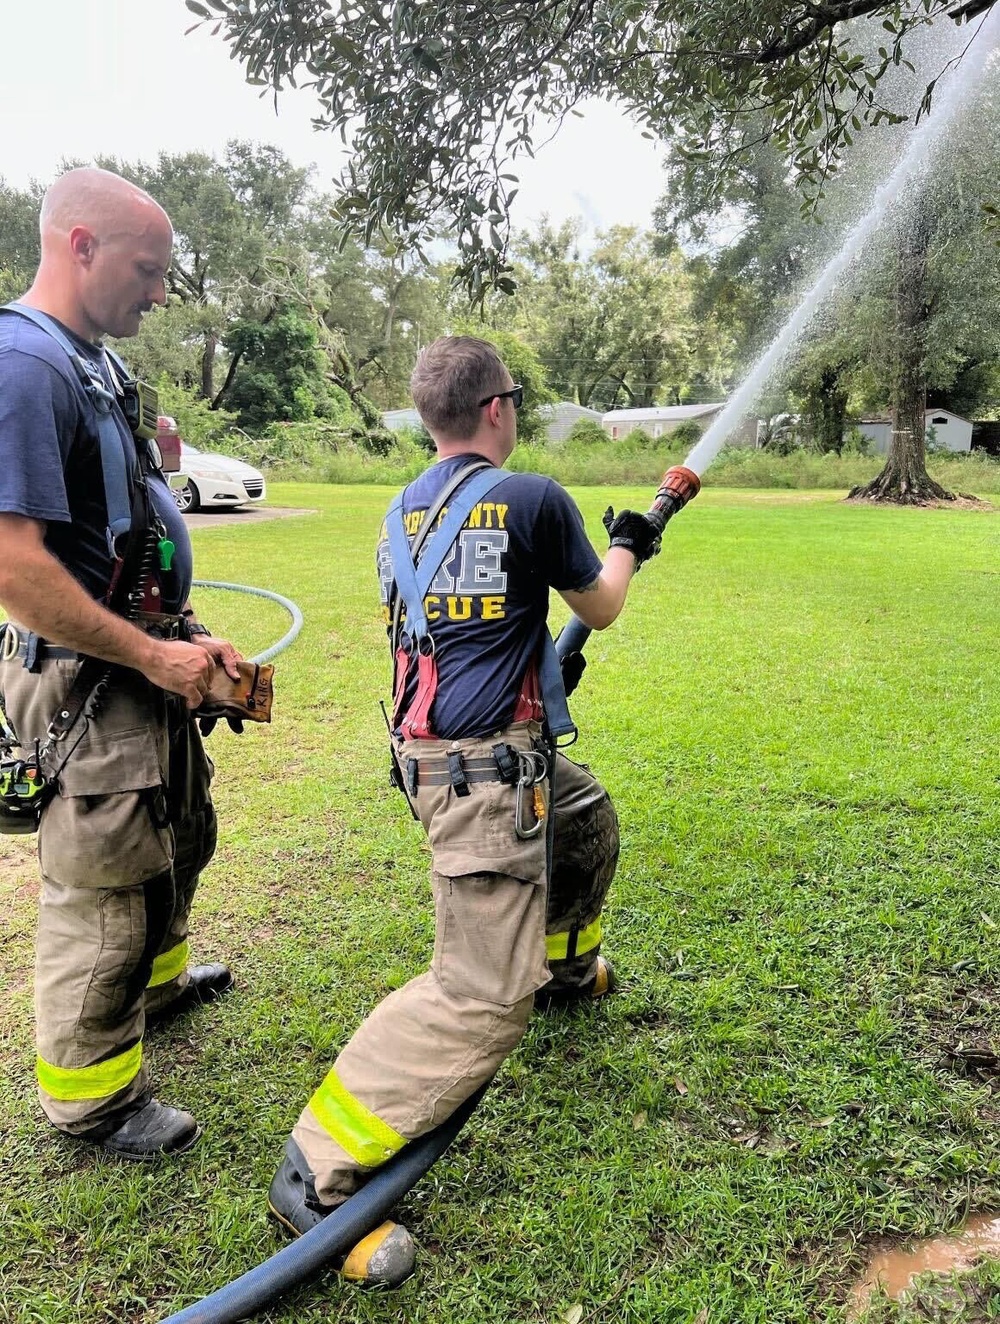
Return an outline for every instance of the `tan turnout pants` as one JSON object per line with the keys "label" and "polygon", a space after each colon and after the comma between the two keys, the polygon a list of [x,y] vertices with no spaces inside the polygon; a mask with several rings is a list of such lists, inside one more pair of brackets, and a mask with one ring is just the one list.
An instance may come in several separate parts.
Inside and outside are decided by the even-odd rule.
{"label": "tan turnout pants", "polygon": [[[600,941],[600,912],[617,863],[619,844],[617,817],[606,792],[588,770],[559,755],[555,777],[555,835],[551,879],[547,879],[545,835],[522,842],[514,832],[515,789],[497,781],[470,784],[469,796],[459,797],[451,786],[419,785],[414,802],[432,847],[432,883],[436,921],[435,949],[430,969],[384,999],[361,1025],[303,1111],[293,1131],[323,1204],[340,1204],[407,1141],[432,1129],[493,1075],[524,1034],[536,991],[544,986],[574,989],[594,978]],[[402,742],[398,750],[403,768],[414,757],[420,766],[446,767],[445,754],[457,748],[467,760],[487,758],[497,740],[527,750],[538,726],[521,724],[486,740]]]}
{"label": "tan turnout pants", "polygon": [[[188,979],[188,915],[200,872],[214,853],[217,829],[209,792],[211,769],[196,728],[181,701],[154,688],[137,672],[117,670],[93,720],[79,720],[50,762],[58,772],[58,791],[43,811],[37,840],[41,881],[35,976],[37,1067],[41,1105],[53,1125],[73,1135],[113,1130],[149,1091],[149,1077],[142,1058],[145,1012],[162,1008],[182,991]],[[17,657],[0,663],[0,697],[23,747],[43,739],[49,722],[71,685],[79,664],[70,659],[43,659],[39,673],[28,672]]]}

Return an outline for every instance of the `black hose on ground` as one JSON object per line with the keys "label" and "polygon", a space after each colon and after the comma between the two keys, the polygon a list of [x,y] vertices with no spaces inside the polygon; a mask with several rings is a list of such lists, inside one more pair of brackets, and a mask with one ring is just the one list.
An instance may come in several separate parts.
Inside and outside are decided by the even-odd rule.
{"label": "black hose on ground", "polygon": [[285,1247],[262,1264],[197,1303],[167,1318],[162,1324],[230,1324],[248,1318],[323,1268],[330,1260],[344,1254],[383,1222],[393,1208],[449,1147],[486,1092],[485,1084],[434,1130],[410,1142],[380,1168],[358,1192],[307,1233]]}

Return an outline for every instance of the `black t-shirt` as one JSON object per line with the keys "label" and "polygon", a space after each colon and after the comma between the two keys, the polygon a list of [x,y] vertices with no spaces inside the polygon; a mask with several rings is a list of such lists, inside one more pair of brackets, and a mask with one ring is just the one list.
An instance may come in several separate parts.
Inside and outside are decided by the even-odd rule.
{"label": "black t-shirt", "polygon": [[[46,523],[45,545],[95,600],[105,598],[114,565],[107,542],[107,515],[96,418],[81,396],[65,353],[50,335],[16,313],[0,313],[0,511],[26,516]],[[165,479],[154,473],[147,480],[150,499],[176,549],[171,572],[158,574],[163,610],[177,612],[191,591],[192,559],[189,537]],[[78,353],[99,367],[110,389],[114,389],[102,349],[60,326]],[[124,416],[117,407],[114,412],[128,464],[134,463],[135,445]]]}
{"label": "black t-shirt", "polygon": [[[603,566],[587,537],[578,507],[554,480],[531,474],[512,474],[504,478],[472,512],[424,601],[438,669],[438,692],[429,717],[433,735],[443,739],[483,736],[501,730],[511,722],[527,667],[539,657],[547,619],[549,589],[579,591],[596,581]],[[422,516],[448,481],[475,456],[463,454],[440,461],[411,483],[404,494],[403,511],[409,538],[418,532]],[[376,552],[383,607],[387,606],[393,573],[385,523]],[[411,705],[416,686],[416,667],[411,662],[403,712]]]}

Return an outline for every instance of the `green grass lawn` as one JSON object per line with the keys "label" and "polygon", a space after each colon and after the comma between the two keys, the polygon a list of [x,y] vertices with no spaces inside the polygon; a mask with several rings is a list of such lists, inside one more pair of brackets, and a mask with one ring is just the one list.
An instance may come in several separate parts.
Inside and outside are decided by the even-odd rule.
{"label": "green grass lawn", "polygon": [[[590,665],[572,706],[583,734],[575,751],[608,785],[622,817],[623,855],[607,911],[606,944],[624,990],[602,1007],[538,1018],[453,1150],[407,1198],[399,1213],[421,1243],[418,1276],[393,1296],[369,1297],[328,1275],[263,1316],[274,1324],[369,1321],[708,1324],[841,1320],[847,1289],[877,1239],[943,1230],[975,1208],[1000,1208],[999,1078],[968,1051],[994,1044],[1000,1024],[1000,897],[997,892],[1000,586],[996,514],[975,511],[880,510],[842,505],[835,494],[712,491],[670,525],[661,556],[641,573],[621,621],[589,644]],[[275,485],[271,498],[318,514],[194,534],[198,577],[253,583],[294,597],[307,617],[301,640],[278,661],[275,725],[211,738],[222,841],[196,902],[195,956],[233,964],[239,993],[150,1035],[148,1051],[161,1099],[192,1109],[206,1129],[192,1155],[146,1169],[99,1158],[49,1131],[34,1100],[30,983],[35,881],[21,846],[2,838],[0,1014],[0,1319],[26,1324],[160,1320],[257,1263],[282,1244],[265,1212],[265,1192],[290,1125],[353,1027],[381,996],[424,968],[433,945],[425,846],[400,797],[387,788],[385,735],[376,701],[388,688],[372,548],[389,489]],[[199,600],[204,619],[251,651],[284,632],[280,608],[211,591]],[[576,493],[599,548],[604,504],[646,504],[645,491],[584,489]],[[941,1319],[991,1318],[988,1270]]]}

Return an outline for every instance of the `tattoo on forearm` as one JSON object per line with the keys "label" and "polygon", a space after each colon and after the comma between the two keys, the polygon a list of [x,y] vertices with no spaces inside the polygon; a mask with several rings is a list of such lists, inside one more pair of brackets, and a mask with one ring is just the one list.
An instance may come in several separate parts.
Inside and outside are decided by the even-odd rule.
{"label": "tattoo on forearm", "polygon": [[584,593],[595,592],[597,591],[600,585],[600,579],[598,578],[593,581],[580,590],[579,591]]}

